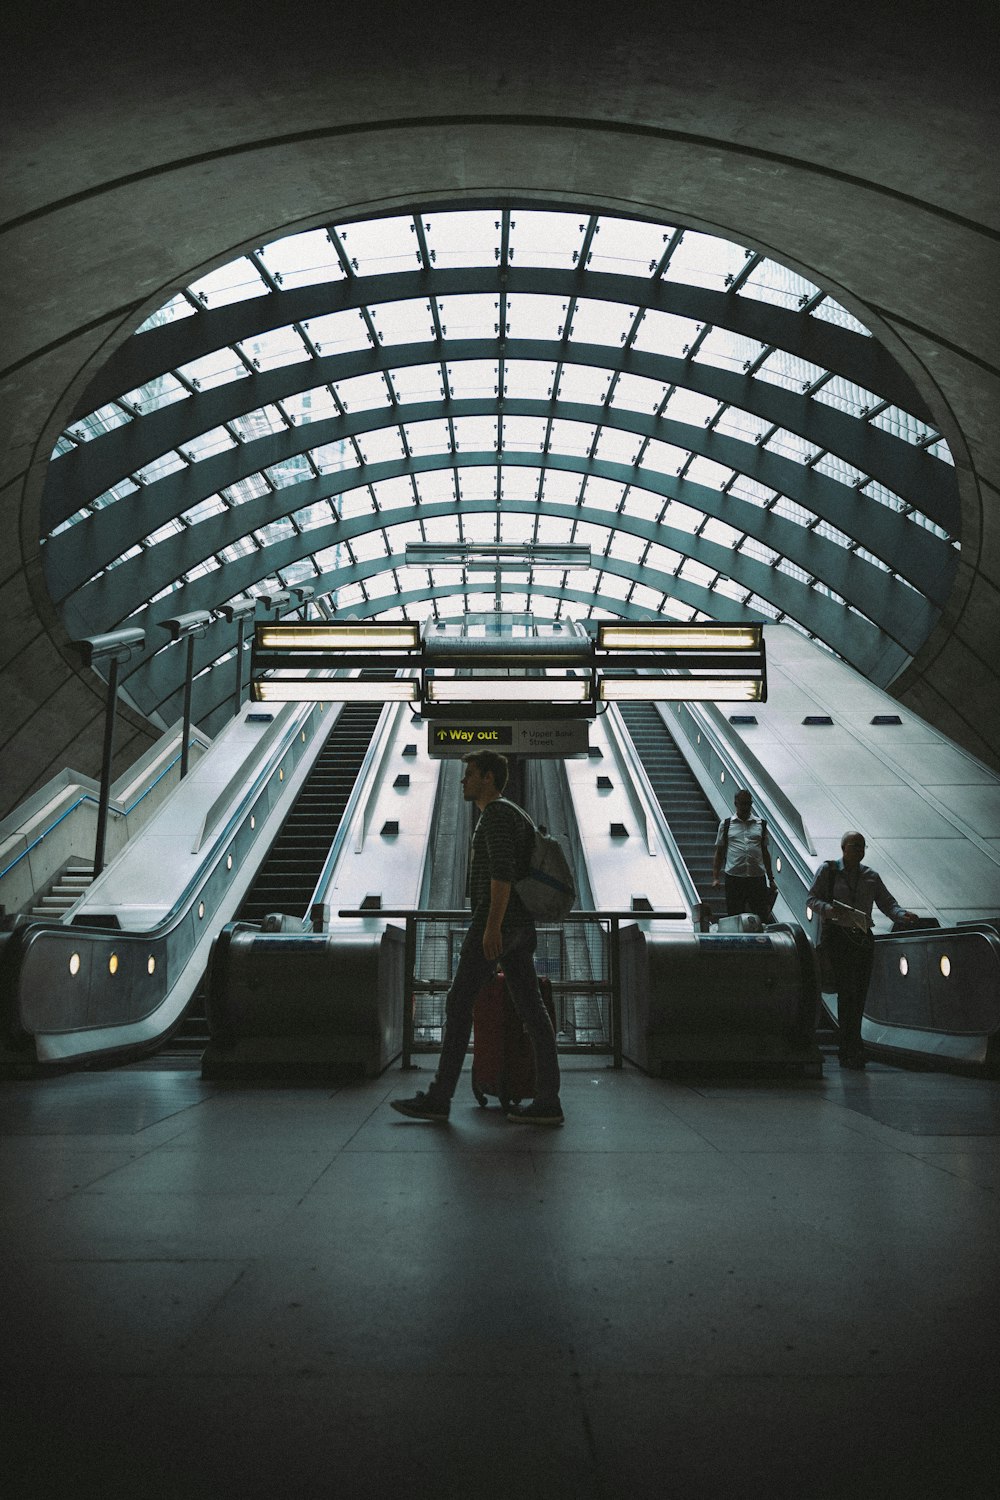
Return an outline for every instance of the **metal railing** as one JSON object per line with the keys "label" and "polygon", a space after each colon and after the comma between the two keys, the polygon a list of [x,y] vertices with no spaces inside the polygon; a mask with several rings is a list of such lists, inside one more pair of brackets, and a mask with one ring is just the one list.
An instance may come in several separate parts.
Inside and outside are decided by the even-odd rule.
{"label": "metal railing", "polygon": [[[622,1069],[622,1011],[620,945],[620,931],[622,922],[644,924],[655,921],[688,921],[688,911],[671,909],[648,911],[574,911],[558,925],[592,923],[600,926],[606,933],[607,977],[559,980],[559,990],[572,994],[604,994],[609,997],[607,1039],[603,1045],[591,1044],[578,1048],[563,1045],[562,1052],[577,1050],[596,1055],[611,1055],[614,1069]],[[422,980],[417,977],[417,929],[419,924],[447,923],[468,928],[472,914],[467,910],[360,909],[351,908],[338,910],[338,917],[386,920],[401,920],[405,923],[402,1069],[410,1069],[415,1048],[414,1025],[414,1001],[417,994],[447,991],[453,975]],[[540,938],[554,928],[539,923]]]}

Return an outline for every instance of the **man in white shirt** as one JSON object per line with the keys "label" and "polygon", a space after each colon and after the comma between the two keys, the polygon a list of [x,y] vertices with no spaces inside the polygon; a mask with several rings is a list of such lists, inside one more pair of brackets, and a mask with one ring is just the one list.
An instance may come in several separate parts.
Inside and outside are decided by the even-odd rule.
{"label": "man in white shirt", "polygon": [[754,817],[752,793],[742,788],[734,796],[735,816],[720,822],[715,848],[713,870],[713,886],[719,887],[720,876],[724,874],[727,914],[732,915],[747,912],[755,913],[763,922],[769,919],[777,888],[773,876],[766,820]]}

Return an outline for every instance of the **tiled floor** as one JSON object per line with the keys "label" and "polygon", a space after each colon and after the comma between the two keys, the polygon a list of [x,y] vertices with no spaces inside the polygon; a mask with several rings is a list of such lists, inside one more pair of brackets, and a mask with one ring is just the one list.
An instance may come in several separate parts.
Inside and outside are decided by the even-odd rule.
{"label": "tiled floor", "polygon": [[976,1500],[999,1491],[1000,1084],[880,1068],[791,1083],[666,1082],[566,1058],[563,1130],[531,1130],[475,1106],[465,1079],[447,1128],[404,1121],[387,1102],[427,1078],[391,1071],[375,1082],[332,1089],[203,1084],[197,1070],[135,1068],[0,1085],[0,1303],[2,1307],[0,1492],[7,1496],[200,1497],[447,1497],[451,1500],[615,1500],[619,1497]]}

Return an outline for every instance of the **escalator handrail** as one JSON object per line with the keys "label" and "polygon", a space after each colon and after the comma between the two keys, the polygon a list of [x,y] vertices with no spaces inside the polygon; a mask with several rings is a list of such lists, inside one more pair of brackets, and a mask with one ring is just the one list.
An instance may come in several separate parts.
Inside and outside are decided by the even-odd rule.
{"label": "escalator handrail", "polygon": [[[665,814],[650,782],[648,775],[618,707],[610,703],[603,719],[605,729],[626,779],[630,798],[634,806],[637,801],[643,802],[648,829],[650,818],[677,877],[683,898],[692,914],[700,905],[702,898],[682,856]],[[647,848],[649,843],[647,830]]]}
{"label": "escalator handrail", "polygon": [[[810,885],[814,875],[817,852],[799,811],[791,800],[714,704],[679,704],[679,708],[685,711],[676,715],[678,728],[697,759],[701,759],[695,748],[695,737],[698,733],[716,755],[726,772],[737,785],[746,785],[753,795],[758,808],[767,818],[772,832],[778,830],[783,834],[786,854],[799,868],[798,872]],[[674,719],[668,723],[674,728]]]}

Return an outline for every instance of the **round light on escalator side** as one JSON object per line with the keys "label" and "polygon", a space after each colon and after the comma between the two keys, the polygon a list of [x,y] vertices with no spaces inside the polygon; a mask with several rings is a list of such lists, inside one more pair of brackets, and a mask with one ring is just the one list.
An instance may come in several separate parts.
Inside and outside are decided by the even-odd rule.
{"label": "round light on escalator side", "polygon": [[111,975],[115,975],[117,973],[119,965],[118,954],[112,953],[109,959],[108,967]]}
{"label": "round light on escalator side", "polygon": [[69,963],[69,971],[71,975],[75,975],[79,973],[81,962],[79,953],[73,953],[70,958]]}
{"label": "round light on escalator side", "polygon": [[156,961],[155,956],[149,955],[147,962],[147,973],[151,976],[155,973]]}
{"label": "round light on escalator side", "polygon": [[941,974],[945,977],[949,977],[951,972],[951,963],[948,955],[942,955],[940,961],[940,968]]}
{"label": "round light on escalator side", "polygon": [[901,956],[899,960],[899,972],[904,978],[908,973],[908,961],[905,956]]}

